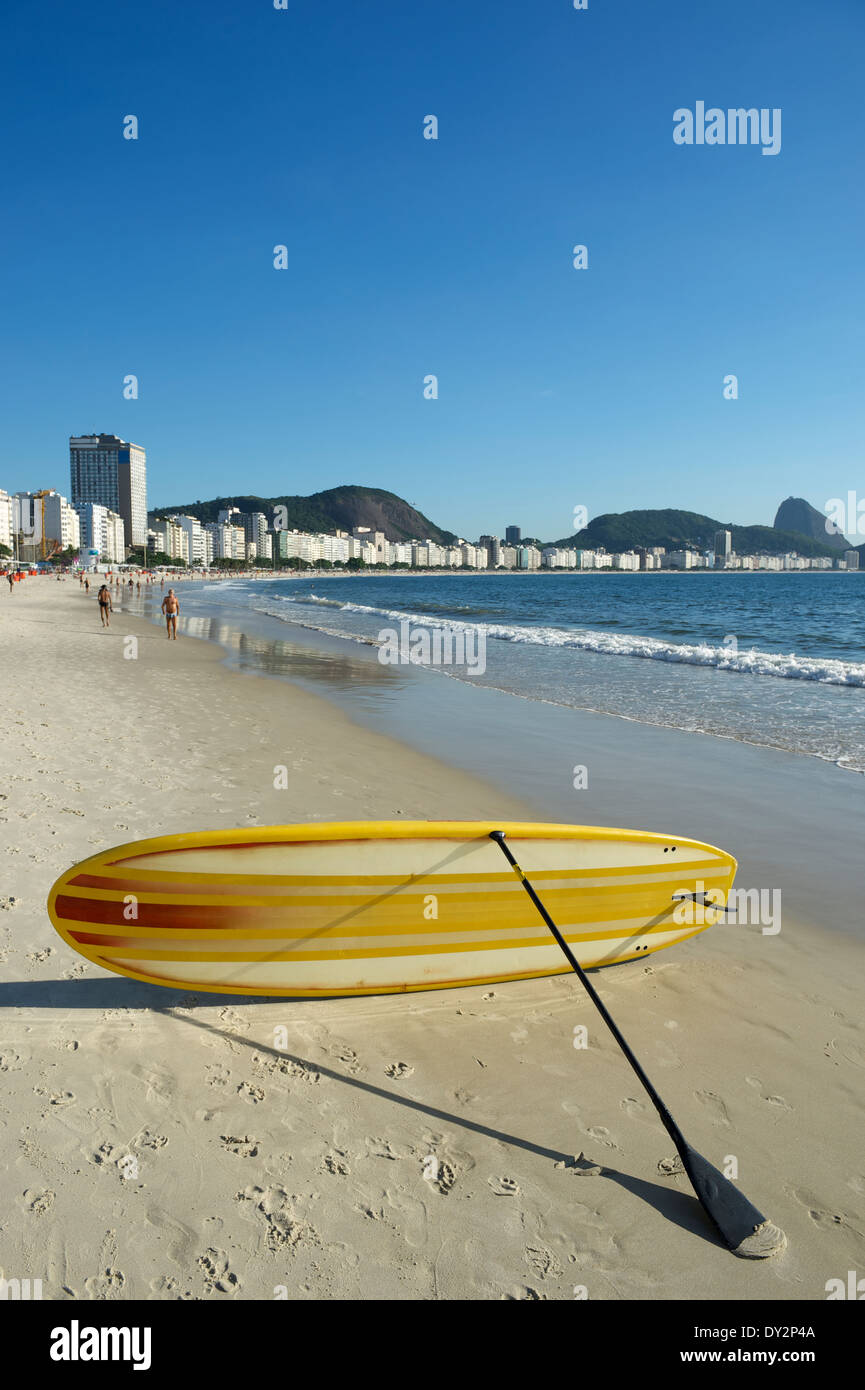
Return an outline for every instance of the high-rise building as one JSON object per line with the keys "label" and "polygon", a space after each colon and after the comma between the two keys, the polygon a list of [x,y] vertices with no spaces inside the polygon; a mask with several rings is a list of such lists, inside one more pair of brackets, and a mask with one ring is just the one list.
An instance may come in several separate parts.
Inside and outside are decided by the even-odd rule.
{"label": "high-rise building", "polygon": [[722,567],[729,563],[732,547],[731,531],[727,528],[716,532],[714,538],[714,545],[715,567]]}
{"label": "high-rise building", "polygon": [[507,526],[505,534],[505,541],[508,546],[519,546],[521,541],[521,528],[518,526]]}
{"label": "high-rise building", "polygon": [[487,563],[488,567],[493,568],[500,564],[501,560],[501,544],[498,538],[491,535],[483,535],[479,537],[479,546],[485,550],[487,554]]}
{"label": "high-rise building", "polygon": [[76,507],[93,501],[119,514],[123,520],[127,546],[147,544],[146,453],[142,447],[122,440],[114,435],[101,434],[69,438],[72,505]]}
{"label": "high-rise building", "polygon": [[851,549],[844,552],[844,559],[846,563],[846,567],[848,571],[858,570],[860,558],[858,549]]}

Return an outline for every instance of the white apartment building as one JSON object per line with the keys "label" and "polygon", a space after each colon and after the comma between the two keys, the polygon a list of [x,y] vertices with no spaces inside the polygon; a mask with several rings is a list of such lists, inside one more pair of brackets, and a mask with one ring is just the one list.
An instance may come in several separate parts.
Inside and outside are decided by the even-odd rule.
{"label": "white apartment building", "polygon": [[[209,537],[212,550],[210,560],[229,559],[247,560],[246,541],[246,532],[244,526],[225,520],[221,520],[215,523],[207,523],[204,529]],[[219,513],[221,518],[240,514],[238,509],[234,508]]]}
{"label": "white apartment building", "polygon": [[95,564],[97,560],[115,564],[125,561],[125,529],[122,517],[100,503],[82,503],[76,508],[80,525],[80,542],[82,553],[93,549],[98,552],[98,556],[87,556],[87,561]]}
{"label": "white apartment building", "polygon": [[696,552],[689,549],[684,549],[680,550],[674,550],[666,553],[665,558],[665,564],[667,568],[680,569],[685,570],[695,568],[699,558]]}
{"label": "white apartment building", "polygon": [[461,558],[460,564],[476,569],[485,569],[487,565],[487,553],[486,549],[461,541],[459,548]]}
{"label": "white apartment building", "polygon": [[13,513],[12,498],[9,493],[0,488],[0,545],[7,546],[11,552],[14,548],[13,541]]}
{"label": "white apartment building", "polygon": [[542,550],[542,566],[546,568],[577,568],[577,550],[558,547],[547,547]]}
{"label": "white apartment building", "polygon": [[205,529],[197,518],[186,515],[173,515],[170,519],[184,531],[186,538],[186,547],[189,558],[188,563],[193,566],[202,567],[208,564],[208,535]]}
{"label": "white apartment building", "polygon": [[17,492],[12,500],[12,525],[19,538],[19,545],[33,550],[35,558],[61,550],[81,548],[79,516],[66,498],[52,489],[35,493],[27,492]]}
{"label": "white apartment building", "polygon": [[159,552],[165,554],[172,560],[181,560],[189,564],[189,541],[187,532],[174,520],[169,518],[155,521],[148,533],[148,549],[155,553]]}

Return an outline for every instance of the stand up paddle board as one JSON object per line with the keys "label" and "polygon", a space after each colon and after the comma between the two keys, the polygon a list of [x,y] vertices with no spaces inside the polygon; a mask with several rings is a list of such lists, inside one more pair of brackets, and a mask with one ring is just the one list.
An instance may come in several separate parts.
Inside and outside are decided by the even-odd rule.
{"label": "stand up paddle board", "polygon": [[[478,822],[350,822],[241,829],[170,836],[130,843],[95,855],[62,874],[51,890],[47,907],[56,930],[80,955],[107,969],[149,983],[214,992],[307,997],[401,992],[565,974],[570,967],[489,833],[500,830],[583,968],[629,961],[686,939],[717,920],[733,882],[737,862],[727,853],[697,841],[627,830],[538,823]],[[690,912],[678,899],[690,894]]]}

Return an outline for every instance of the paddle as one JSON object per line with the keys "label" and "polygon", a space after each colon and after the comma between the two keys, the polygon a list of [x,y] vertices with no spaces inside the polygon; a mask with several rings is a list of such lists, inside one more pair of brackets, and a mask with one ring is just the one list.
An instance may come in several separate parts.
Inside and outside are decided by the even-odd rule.
{"label": "paddle", "polygon": [[683,1166],[702,1205],[732,1253],[744,1258],[767,1258],[781,1251],[786,1245],[786,1237],[780,1229],[767,1220],[725,1176],[688,1144],[664,1103],[578,962],[506,843],[505,831],[491,831],[490,838],[498,844],[583,986],[613,1035],[650,1098],[682,1161]]}

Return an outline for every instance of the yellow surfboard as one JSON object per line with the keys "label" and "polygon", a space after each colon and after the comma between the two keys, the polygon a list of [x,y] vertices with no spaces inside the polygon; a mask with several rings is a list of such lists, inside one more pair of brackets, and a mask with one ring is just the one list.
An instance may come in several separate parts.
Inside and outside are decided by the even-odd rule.
{"label": "yellow surfboard", "polygon": [[305,997],[402,992],[564,974],[570,967],[489,832],[505,830],[508,845],[579,961],[585,969],[637,958],[690,937],[718,919],[718,909],[679,902],[683,894],[705,894],[718,906],[726,901],[737,866],[731,855],[698,841],[635,831],[544,823],[372,821],[271,827],[184,834],[134,842],[95,855],[63,873],[51,890],[47,907],[56,930],[80,955],[109,970],[149,983],[214,992]]}

